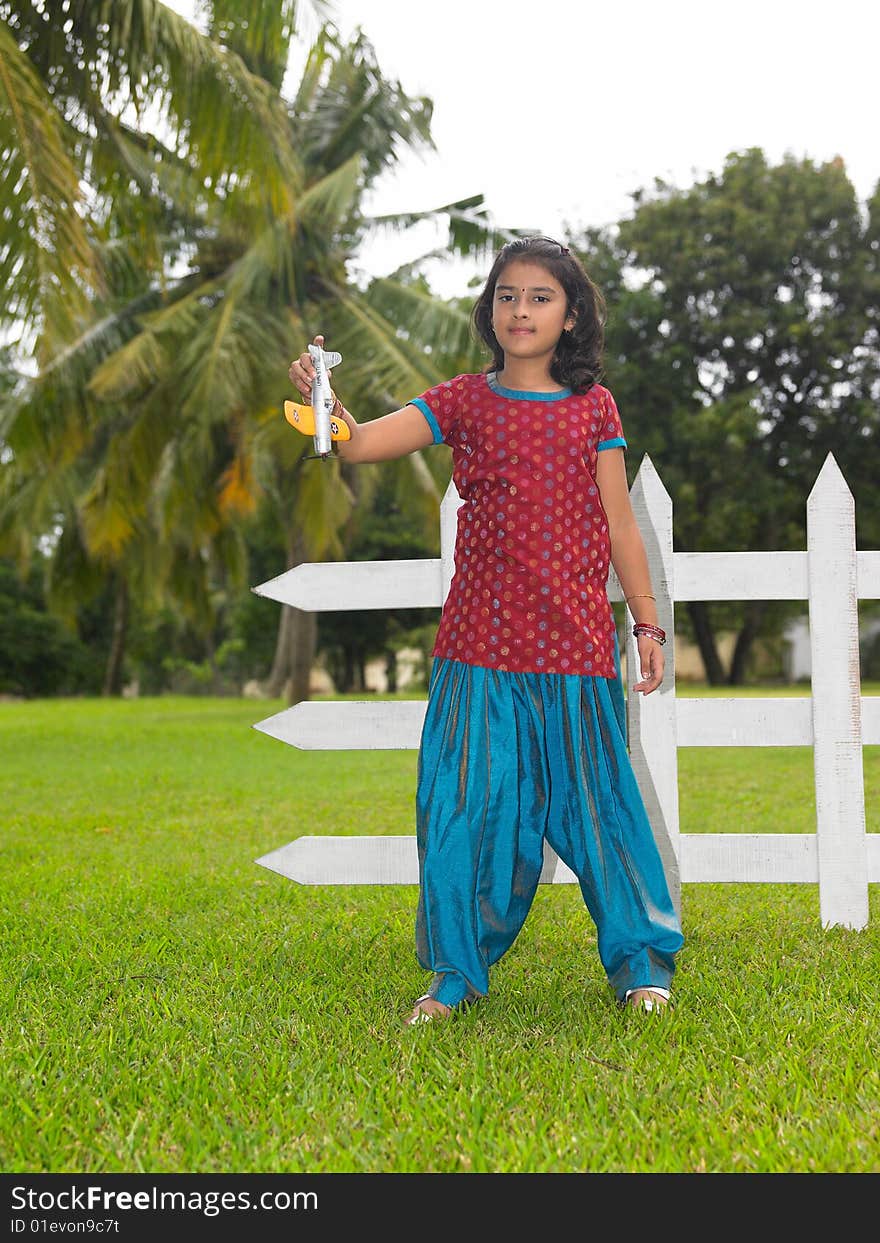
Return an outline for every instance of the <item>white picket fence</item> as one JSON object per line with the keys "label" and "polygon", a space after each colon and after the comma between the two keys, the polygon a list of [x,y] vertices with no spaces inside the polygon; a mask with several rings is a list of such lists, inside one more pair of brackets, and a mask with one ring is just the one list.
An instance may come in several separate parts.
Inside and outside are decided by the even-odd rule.
{"label": "white picket fence", "polygon": [[[818,883],[821,925],[863,929],[868,924],[868,884],[880,882],[880,833],[866,833],[862,747],[880,744],[880,696],[861,696],[858,642],[858,599],[880,599],[880,552],[856,551],[853,498],[832,455],[828,455],[807,501],[807,551],[673,553],[671,501],[648,456],[644,458],[630,494],[648,553],[661,626],[671,635],[674,629],[674,602],[693,600],[808,600],[812,671],[811,696],[787,698],[677,698],[673,643],[667,646],[666,676],[660,689],[649,696],[627,694],[630,753],[679,913],[682,883]],[[812,833],[680,833],[678,796],[678,747],[800,746],[813,747],[816,827]],[[254,588],[255,593],[308,611],[440,607],[451,583],[459,495],[451,482],[441,506],[441,554],[439,559],[303,564]],[[254,728],[300,749],[417,749],[426,705],[421,701],[303,702],[257,723]],[[255,862],[302,884],[417,884],[418,871],[415,834],[399,836],[301,836]],[[574,883],[575,876],[547,845],[541,882]],[[627,641],[627,690],[637,678],[638,657],[631,634]],[[613,570],[608,585],[610,600],[623,599]]]}

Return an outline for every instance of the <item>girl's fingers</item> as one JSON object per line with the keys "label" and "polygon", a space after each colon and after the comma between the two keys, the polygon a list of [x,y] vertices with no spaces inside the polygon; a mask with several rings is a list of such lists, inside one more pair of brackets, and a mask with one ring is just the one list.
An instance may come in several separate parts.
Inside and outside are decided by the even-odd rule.
{"label": "girl's fingers", "polygon": [[310,397],[311,391],[311,381],[306,371],[302,358],[300,358],[291,363],[288,373],[289,378],[302,396]]}
{"label": "girl's fingers", "polygon": [[[311,388],[315,372],[310,354],[306,350],[296,359],[290,365],[288,373],[289,378],[303,396],[307,398],[311,398]],[[314,337],[313,344],[323,348],[324,342],[324,336],[320,334]],[[328,382],[332,380],[332,372],[327,371]]]}
{"label": "girl's fingers", "polygon": [[[310,355],[307,350],[291,363],[288,373],[289,378],[303,396],[310,398],[312,382],[314,378],[314,367]],[[323,346],[323,336],[315,336],[314,344]]]}
{"label": "girl's fingers", "polygon": [[664,670],[664,659],[661,646],[654,641],[641,636],[638,643],[638,650],[641,680],[633,686],[633,690],[640,693],[647,694],[658,688],[662,682]]}

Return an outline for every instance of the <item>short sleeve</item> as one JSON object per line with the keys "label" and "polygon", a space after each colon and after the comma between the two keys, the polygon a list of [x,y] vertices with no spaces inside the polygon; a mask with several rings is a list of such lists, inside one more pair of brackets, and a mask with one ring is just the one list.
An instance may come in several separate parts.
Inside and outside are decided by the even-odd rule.
{"label": "short sleeve", "polygon": [[418,408],[424,416],[432,432],[434,443],[449,443],[457,425],[463,388],[461,376],[433,387],[408,402]]}
{"label": "short sleeve", "polygon": [[602,423],[599,435],[598,451],[618,447],[626,449],[627,445],[623,432],[621,418],[612,394],[607,389],[603,389],[602,412]]}

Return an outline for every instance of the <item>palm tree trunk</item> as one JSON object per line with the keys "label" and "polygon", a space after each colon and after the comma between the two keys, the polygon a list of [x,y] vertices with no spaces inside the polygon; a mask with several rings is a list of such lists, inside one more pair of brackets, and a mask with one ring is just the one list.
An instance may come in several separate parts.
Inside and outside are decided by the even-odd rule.
{"label": "palm tree trunk", "polygon": [[396,693],[398,689],[398,659],[396,650],[388,648],[385,653],[385,669],[387,686],[387,690],[392,693]]}
{"label": "palm tree trunk", "polygon": [[[285,696],[290,705],[309,699],[311,670],[314,662],[317,642],[317,619],[314,613],[282,605],[273,661],[266,685],[267,694],[271,697]],[[304,554],[299,533],[293,533],[288,540],[287,568],[291,569],[302,562]]]}
{"label": "palm tree trunk", "polygon": [[288,656],[290,645],[290,635],[293,625],[293,617],[294,609],[287,605],[282,605],[281,612],[276,638],[276,642],[272,665],[266,683],[266,693],[273,698],[281,696],[287,680]]}
{"label": "palm tree trunk", "polygon": [[732,657],[728,680],[730,685],[741,685],[745,678],[747,662],[752,646],[759,632],[762,619],[766,610],[766,601],[752,601],[746,606],[744,623],[738,634]]}
{"label": "palm tree trunk", "polygon": [[700,601],[690,601],[687,607],[694,629],[695,638],[701,655],[707,679],[710,685],[722,685],[725,680],[723,665],[716,644],[707,609],[705,603]]}
{"label": "palm tree trunk", "polygon": [[317,619],[315,613],[292,609],[294,616],[291,633],[290,674],[286,688],[287,701],[290,705],[310,699],[310,685],[311,671],[315,656],[317,640]]}
{"label": "palm tree trunk", "polygon": [[111,641],[105,672],[102,695],[107,697],[121,695],[123,670],[129,615],[129,598],[127,580],[121,571],[116,577],[116,590],[114,596],[114,611]]}

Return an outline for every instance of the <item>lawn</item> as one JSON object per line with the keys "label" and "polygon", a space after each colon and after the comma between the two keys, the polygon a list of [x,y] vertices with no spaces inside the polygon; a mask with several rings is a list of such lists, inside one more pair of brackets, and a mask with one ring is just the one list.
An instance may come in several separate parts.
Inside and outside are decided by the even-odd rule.
{"label": "lawn", "polygon": [[[821,928],[816,885],[684,885],[682,900],[686,942],[676,979],[677,1008],[662,1019],[617,1011],[601,972],[593,929],[575,885],[542,885],[520,940],[494,970],[490,998],[449,1023],[405,1030],[400,1019],[427,981],[413,953],[414,886],[302,887],[255,864],[255,859],[303,834],[397,834],[413,832],[414,752],[302,752],[267,737],[251,727],[285,705],[241,700],[166,698],[123,701],[42,701],[1,704],[3,901],[0,1171],[324,1173],[504,1172],[880,1172],[880,1007],[876,1006],[880,939],[880,892],[872,885],[868,929]],[[698,748],[679,751],[682,832],[809,832],[815,825],[810,748]],[[880,747],[868,747],[864,765],[868,830],[880,832]]]}

